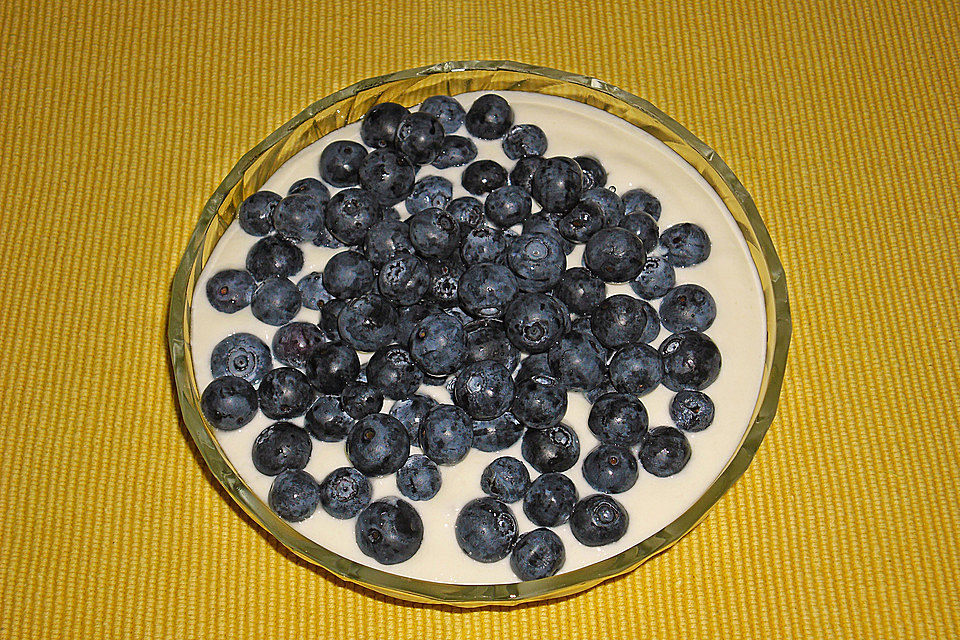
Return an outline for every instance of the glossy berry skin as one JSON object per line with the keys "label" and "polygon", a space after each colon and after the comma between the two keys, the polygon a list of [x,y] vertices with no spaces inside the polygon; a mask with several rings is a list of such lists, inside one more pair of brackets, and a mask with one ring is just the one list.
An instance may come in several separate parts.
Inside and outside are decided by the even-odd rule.
{"label": "glossy berry skin", "polygon": [[383,406],[384,395],[380,389],[370,384],[358,382],[347,386],[341,394],[341,409],[351,417],[357,419],[380,412]]}
{"label": "glossy berry skin", "polygon": [[502,322],[495,320],[478,320],[465,325],[467,344],[467,351],[464,363],[469,364],[486,360],[500,362],[510,373],[515,370],[520,360],[520,352],[508,339]]}
{"label": "glossy berry skin", "polygon": [[584,254],[584,263],[594,274],[607,282],[626,282],[635,278],[641,271],[646,259],[646,254],[641,240],[633,233],[618,226],[602,229],[593,235],[587,242]]}
{"label": "glossy berry skin", "polygon": [[375,224],[381,220],[381,208],[371,193],[363,189],[355,188],[349,188],[336,193],[327,205],[325,212],[325,226],[335,238],[347,245],[358,245],[363,242],[369,229]]}
{"label": "glossy berry skin", "polygon": [[280,203],[273,209],[273,225],[279,235],[295,243],[300,243],[313,240],[324,227],[324,207],[317,199],[305,194],[295,194],[282,199]]}
{"label": "glossy berry skin", "polygon": [[482,202],[473,196],[463,196],[450,201],[443,207],[457,222],[462,240],[468,232],[479,225],[483,222],[484,206]]}
{"label": "glossy berry skin", "polygon": [[507,172],[502,166],[491,160],[483,159],[472,162],[465,168],[461,177],[461,184],[471,194],[478,196],[491,192],[505,185],[507,180]]}
{"label": "glossy berry skin", "polygon": [[542,129],[535,124],[520,124],[509,128],[502,141],[502,148],[506,156],[512,160],[517,160],[526,156],[543,156],[547,148],[547,139]]}
{"label": "glossy berry skin", "polygon": [[340,188],[353,186],[358,184],[358,172],[362,162],[367,155],[367,151],[361,144],[351,141],[336,141],[327,145],[321,154],[319,161],[319,170],[322,179],[332,186]]}
{"label": "glossy berry skin", "polygon": [[521,187],[529,193],[532,193],[532,184],[534,175],[544,160],[541,156],[527,156],[518,160],[509,173],[509,184]]}
{"label": "glossy berry skin", "polygon": [[300,292],[296,285],[286,278],[279,276],[273,276],[262,281],[254,292],[251,298],[251,310],[254,316],[260,321],[273,326],[281,326],[291,321],[301,309],[301,301]]}
{"label": "glossy berry skin", "polygon": [[369,504],[372,496],[372,487],[370,481],[359,471],[350,467],[341,467],[328,474],[320,484],[320,498],[322,508],[331,516],[338,519],[349,519],[355,517],[365,507]]}
{"label": "glossy berry skin", "polygon": [[523,234],[540,233],[551,236],[557,240],[562,246],[565,254],[569,255],[573,251],[575,244],[566,239],[560,233],[554,221],[546,216],[551,215],[539,212],[530,216],[523,222],[522,231]]}
{"label": "glossy berry skin", "polygon": [[364,240],[364,254],[367,260],[376,268],[382,268],[384,264],[402,255],[411,254],[415,251],[409,237],[409,226],[404,222],[382,220],[370,227]]}
{"label": "glossy berry skin", "polygon": [[659,385],[664,375],[664,371],[659,354],[656,349],[646,344],[641,343],[627,346],[616,353],[610,361],[609,370],[611,382],[618,391],[638,395],[643,395],[651,391]]}
{"label": "glossy berry skin", "polygon": [[548,428],[558,424],[566,412],[568,400],[566,387],[558,380],[550,376],[537,374],[517,382],[511,411],[516,418],[527,427],[538,429]]}
{"label": "glossy berry skin", "polygon": [[419,180],[415,183],[412,191],[405,201],[406,210],[411,216],[427,208],[438,208],[443,209],[450,203],[452,196],[452,183],[442,176],[430,175]]}
{"label": "glossy berry skin", "polygon": [[392,149],[377,149],[369,154],[362,162],[359,171],[359,178],[361,186],[370,193],[380,205],[389,207],[404,201],[412,193],[416,178],[416,169],[413,163],[403,154]]}
{"label": "glossy berry skin", "polygon": [[473,447],[481,451],[488,452],[500,451],[509,447],[516,443],[524,433],[524,428],[510,412],[488,421],[473,420]]}
{"label": "glossy berry skin", "polygon": [[211,355],[211,372],[214,377],[229,376],[235,376],[243,379],[253,384],[257,384],[270,369],[272,365],[272,361],[270,348],[254,335],[247,333],[236,333],[222,339],[214,348]]}
{"label": "glossy berry skin", "polygon": [[552,157],[544,160],[539,166],[534,174],[531,184],[531,195],[547,212],[567,212],[579,201],[583,185],[583,176],[581,168],[574,160],[564,157]]}
{"label": "glossy berry skin", "polygon": [[361,121],[360,134],[364,144],[375,149],[394,146],[397,132],[400,123],[409,112],[406,108],[398,104],[390,102],[384,102],[370,108]]}
{"label": "glossy berry skin", "polygon": [[283,419],[296,417],[304,414],[313,403],[316,397],[316,392],[305,375],[300,371],[291,367],[281,367],[267,373],[258,388],[258,398],[261,411],[268,417],[274,419]]}
{"label": "glossy berry skin", "polygon": [[655,221],[659,220],[661,213],[661,202],[654,196],[642,189],[634,189],[624,193],[622,196],[626,215],[640,212],[649,214]]}
{"label": "glossy berry skin", "polygon": [[634,213],[623,217],[618,226],[626,229],[634,233],[640,238],[646,252],[649,253],[655,250],[659,241],[659,230],[656,222],[649,214],[643,213]]}
{"label": "glossy berry skin", "polygon": [[713,341],[704,334],[692,330],[670,335],[661,343],[659,351],[663,364],[663,384],[672,391],[688,390],[701,391],[714,382],[719,374],[721,366],[721,354]]}
{"label": "glossy berry skin", "polygon": [[461,308],[472,316],[480,318],[495,318],[503,314],[506,306],[517,294],[519,290],[516,278],[506,266],[484,263],[469,267],[460,278],[458,288],[458,296]]}
{"label": "glossy berry skin", "polygon": [[523,457],[533,468],[542,473],[562,472],[573,467],[579,458],[580,452],[580,444],[575,432],[569,427],[561,423],[545,429],[529,429],[524,433],[521,451]]}
{"label": "glossy berry skin", "polygon": [[504,315],[504,320],[507,336],[518,349],[530,353],[540,353],[549,350],[558,340],[568,326],[569,316],[562,304],[553,297],[537,293],[519,295],[508,305]]}
{"label": "glossy berry skin", "polygon": [[669,406],[669,413],[671,418],[680,429],[687,432],[696,432],[704,430],[712,424],[715,413],[715,407],[712,399],[703,392],[683,390],[676,393]]}
{"label": "glossy berry skin", "polygon": [[625,534],[629,525],[629,517],[625,508],[613,498],[604,494],[594,494],[578,502],[570,519],[571,530],[575,538],[582,544],[593,547],[606,545],[620,540]]}
{"label": "glossy berry skin", "polygon": [[538,354],[532,354],[527,356],[521,361],[520,366],[516,373],[515,380],[518,384],[523,381],[537,375],[554,376],[549,364],[547,352]]}
{"label": "glossy berry skin", "polygon": [[439,153],[432,163],[432,166],[438,169],[444,169],[452,167],[464,166],[474,161],[477,155],[478,151],[474,142],[468,138],[456,135],[447,135],[442,142]]}
{"label": "glossy berry skin", "polygon": [[464,264],[458,258],[458,253],[453,253],[448,258],[440,260],[430,260],[427,265],[431,275],[431,283],[424,300],[445,310],[446,312],[460,317],[462,322],[468,322],[470,317],[465,314],[460,315],[459,310],[454,308],[458,305],[458,294],[459,280],[465,270]]}
{"label": "glossy berry skin", "polygon": [[579,201],[573,208],[557,221],[557,228],[562,237],[573,243],[586,243],[590,237],[604,226],[603,213],[599,206],[591,202]]}
{"label": "glossy berry skin", "polygon": [[561,525],[568,520],[578,500],[578,493],[572,481],[564,475],[559,473],[545,473],[534,480],[524,498],[523,506],[524,512],[531,521],[538,526],[553,527]]}
{"label": "glossy berry skin", "polygon": [[509,456],[504,456],[496,459],[487,466],[481,474],[480,485],[483,492],[492,497],[505,503],[513,503],[522,499],[526,493],[531,483],[528,470],[521,461]]}
{"label": "glossy berry skin", "polygon": [[389,413],[403,424],[410,438],[412,445],[419,446],[419,434],[423,420],[432,408],[438,405],[437,401],[426,395],[414,394],[405,399],[397,400],[393,405]]}
{"label": "glossy berry skin", "polygon": [[409,348],[410,340],[414,326],[427,316],[433,313],[440,313],[441,309],[437,305],[421,302],[407,306],[402,306],[398,308],[398,324],[396,341],[405,348]]}
{"label": "glossy berry skin", "polygon": [[426,456],[419,454],[410,456],[396,473],[396,481],[398,489],[403,496],[414,501],[423,501],[432,499],[440,490],[442,483],[441,473],[437,464]]}
{"label": "glossy berry skin", "polygon": [[241,227],[247,234],[255,236],[264,236],[270,234],[273,230],[273,223],[272,214],[277,205],[281,200],[281,196],[271,191],[261,190],[251,195],[242,202],[238,210],[238,220]]}
{"label": "glossy berry skin", "polygon": [[514,545],[518,536],[518,524],[516,518],[508,507],[500,501],[487,497],[471,500],[459,512],[455,525],[455,533],[458,544],[467,556],[480,562],[489,563],[498,561],[508,556]]}
{"label": "glossy berry skin", "polygon": [[322,205],[326,205],[330,199],[330,193],[328,188],[319,180],[315,178],[307,177],[294,182],[288,190],[287,196],[300,194],[307,195],[318,201]]}
{"label": "glossy berry skin", "polygon": [[400,121],[396,132],[395,142],[398,149],[412,162],[419,165],[428,164],[436,158],[439,152],[444,136],[443,126],[439,119],[431,114],[421,111],[409,113]]}
{"label": "glossy berry skin", "polygon": [[309,435],[304,429],[289,422],[276,422],[266,428],[258,435],[253,444],[252,457],[254,467],[261,473],[268,476],[275,476],[287,469],[303,469],[309,460],[312,450],[312,445]]}
{"label": "glossy berry skin", "polygon": [[437,463],[443,465],[452,465],[462,460],[468,453],[472,443],[473,426],[472,422],[466,412],[458,406],[440,404],[432,408],[422,420],[419,436],[419,444],[425,455]]}
{"label": "glossy berry skin", "polygon": [[510,244],[507,253],[507,264],[516,275],[522,291],[541,292],[550,290],[558,283],[566,268],[566,255],[562,243],[555,237],[542,233],[524,233]]}
{"label": "glossy berry skin", "polygon": [[246,258],[246,269],[255,280],[260,281],[273,276],[291,277],[301,270],[303,266],[303,253],[296,245],[277,235],[272,235],[258,240],[249,251]]}
{"label": "glossy berry skin", "polygon": [[644,469],[649,473],[658,477],[668,477],[680,472],[686,465],[691,456],[691,447],[685,435],[680,431],[672,427],[663,426],[651,429],[645,437],[640,447],[639,458]]}
{"label": "glossy berry skin", "polygon": [[393,342],[396,332],[398,320],[397,312],[387,299],[382,296],[374,294],[366,294],[349,302],[340,313],[338,319],[339,332],[343,342],[360,351],[372,352]]}
{"label": "glossy berry skin", "polygon": [[502,97],[492,94],[487,94],[476,99],[468,111],[465,118],[465,125],[467,130],[472,136],[487,140],[502,138],[508,132],[514,121],[514,114],[508,102]]}
{"label": "glossy berry skin", "polygon": [[353,466],[368,477],[378,477],[396,472],[409,455],[410,445],[409,437],[403,425],[395,418],[386,414],[372,414],[362,418],[355,423],[347,436],[346,445],[347,456]]}
{"label": "glossy berry skin", "polygon": [[309,357],[307,361],[306,372],[311,384],[321,392],[327,394],[341,394],[346,385],[356,380],[360,372],[360,364],[356,351],[348,345],[337,342],[330,342],[318,346]]}
{"label": "glossy berry skin", "polygon": [[343,251],[332,256],[324,267],[322,281],[324,288],[336,298],[347,299],[358,297],[371,289],[375,281],[375,272],[372,264],[357,251]]}
{"label": "glossy berry skin", "polygon": [[271,485],[268,495],[268,503],[271,509],[287,522],[300,522],[310,517],[315,511],[321,500],[320,486],[310,474],[300,469],[288,469],[276,476]]}
{"label": "glossy berry skin", "polygon": [[279,328],[275,334],[272,343],[272,351],[278,361],[290,367],[304,368],[308,357],[317,346],[328,341],[317,325],[305,322],[292,322]]}
{"label": "glossy berry skin", "polygon": [[594,490],[610,494],[624,493],[636,484],[639,474],[637,460],[629,449],[617,445],[601,444],[593,450],[585,457],[582,468],[583,476]]}
{"label": "glossy berry skin", "polygon": [[553,291],[554,296],[564,303],[571,312],[582,315],[590,314],[606,297],[606,284],[587,269],[582,267],[573,267],[565,271]]}
{"label": "glossy berry skin", "polygon": [[356,525],[356,541],[361,551],[366,555],[385,565],[392,565],[406,561],[415,555],[419,549],[423,539],[423,523],[415,508],[403,500],[395,497],[387,497],[370,504],[359,514]]}
{"label": "glossy berry skin", "polygon": [[427,208],[408,219],[411,243],[418,254],[427,259],[444,259],[459,248],[459,226],[450,213],[438,208]]}
{"label": "glossy berry skin", "polygon": [[431,275],[426,263],[419,258],[411,254],[402,254],[386,263],[382,268],[378,277],[378,288],[383,297],[396,305],[407,306],[419,302],[428,291],[431,283]]}
{"label": "glossy berry skin", "polygon": [[588,426],[593,434],[603,443],[627,447],[633,446],[641,442],[648,429],[649,421],[646,409],[642,402],[634,395],[627,393],[612,392],[603,395],[596,399],[591,409],[588,419]]}
{"label": "glossy berry skin", "polygon": [[659,335],[661,327],[659,316],[657,312],[652,305],[645,301],[641,301],[646,317],[646,326],[641,341],[649,343],[656,339]]}
{"label": "glossy berry skin", "polygon": [[479,225],[469,230],[464,237],[460,251],[464,262],[468,265],[474,265],[482,263],[502,263],[505,259],[508,248],[513,238],[503,230],[483,225]]}
{"label": "glossy berry skin", "polygon": [[549,529],[539,528],[519,536],[515,545],[510,560],[511,568],[516,576],[524,581],[540,579],[555,575],[563,566],[565,559],[565,552],[563,544],[558,535]]}
{"label": "glossy berry skin", "polygon": [[577,156],[574,159],[581,168],[583,175],[583,190],[585,191],[596,188],[601,188],[605,186],[607,181],[607,172],[600,162],[596,158],[585,156]]}
{"label": "glossy berry skin", "polygon": [[581,332],[572,330],[559,339],[556,345],[551,348],[548,354],[548,360],[552,375],[571,390],[582,390],[587,391],[596,387],[602,382],[606,369],[604,353],[588,336]]}
{"label": "glossy berry skin", "polygon": [[423,373],[415,363],[409,352],[401,346],[395,344],[380,348],[376,351],[367,364],[366,371],[368,382],[378,388],[387,397],[394,399],[407,398],[416,392],[423,380]]}
{"label": "glossy berry skin", "polygon": [[609,189],[603,188],[594,188],[587,190],[585,189],[581,195],[580,201],[584,203],[591,203],[597,206],[601,211],[604,226],[609,227],[618,226],[624,215],[624,205],[620,197],[614,192]]}
{"label": "glossy berry skin", "polygon": [[302,305],[306,308],[314,310],[320,310],[333,296],[323,287],[322,280],[322,272],[318,272],[314,271],[305,275],[297,282],[297,286],[300,291]]}
{"label": "glossy berry skin", "polygon": [[443,127],[444,132],[448,134],[452,133],[458,130],[463,123],[465,118],[466,112],[462,105],[455,99],[451,97],[443,95],[437,95],[430,97],[423,101],[419,110],[437,117],[440,121]]}
{"label": "glossy berry skin", "polygon": [[630,285],[634,292],[642,298],[649,300],[660,298],[676,285],[675,269],[663,256],[648,255],[640,273],[635,280],[631,281]]}
{"label": "glossy berry skin", "polygon": [[609,297],[602,301],[594,311],[591,320],[591,331],[606,348],[615,349],[635,343],[640,342],[646,327],[646,317],[643,310],[642,301],[632,296],[620,294]]}
{"label": "glossy berry skin", "polygon": [[711,326],[716,316],[716,304],[711,294],[701,286],[694,284],[684,284],[677,286],[668,292],[661,300],[659,314],[661,322],[666,329],[674,333],[691,330],[703,332]]}
{"label": "glossy berry skin", "polygon": [[340,338],[338,324],[339,314],[349,301],[345,299],[334,298],[325,303],[320,312],[320,320],[319,325],[324,334],[328,339],[339,341]]}
{"label": "glossy berry skin", "polygon": [[258,407],[258,399],[257,392],[251,383],[241,378],[230,376],[223,376],[214,379],[204,390],[201,396],[200,407],[204,416],[211,425],[218,429],[226,431],[236,430],[247,424],[255,417]]}
{"label": "glossy berry skin", "polygon": [[464,409],[472,419],[488,420],[498,417],[509,409],[514,397],[514,383],[510,373],[501,363],[489,360],[469,364],[458,373],[454,387],[454,399],[457,405]]}
{"label": "glossy berry skin", "polygon": [[697,225],[690,223],[681,223],[670,227],[661,234],[659,242],[666,260],[675,267],[690,267],[705,261],[710,255],[711,243],[705,231]]}
{"label": "glossy berry skin", "polygon": [[410,341],[410,353],[415,363],[428,374],[436,376],[453,374],[461,365],[466,355],[466,336],[462,324],[454,317],[443,313],[430,315],[415,325]]}
{"label": "glossy berry skin", "polygon": [[491,191],[487,196],[484,205],[484,210],[487,218],[496,225],[503,228],[507,228],[523,222],[531,214],[531,199],[528,193],[521,187],[510,185],[505,185]]}
{"label": "glossy berry skin", "polygon": [[342,410],[339,396],[329,395],[320,395],[305,415],[305,428],[312,437],[324,442],[338,442],[344,439],[356,421]]}

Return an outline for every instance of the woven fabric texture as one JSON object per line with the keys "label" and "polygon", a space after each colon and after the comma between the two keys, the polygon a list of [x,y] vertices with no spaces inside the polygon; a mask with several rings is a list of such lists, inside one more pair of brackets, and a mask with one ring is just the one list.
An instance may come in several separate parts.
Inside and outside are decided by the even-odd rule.
{"label": "woven fabric texture", "polygon": [[[960,117],[960,8],[952,2],[548,2],[519,0],[472,2],[121,2],[8,0],[0,4],[0,232],[0,399],[0,637],[7,638],[688,638],[947,638],[960,636],[958,467],[958,310]],[[750,470],[689,537],[636,571],[577,596],[538,605],[470,610],[404,604],[343,583],[293,557],[239,512],[208,474],[179,421],[164,342],[169,284],[203,203],[239,156],[310,102],[362,78],[449,59],[513,59],[595,76],[649,99],[719,151],[754,196],[785,265],[794,316],[794,336],[779,414]]]}

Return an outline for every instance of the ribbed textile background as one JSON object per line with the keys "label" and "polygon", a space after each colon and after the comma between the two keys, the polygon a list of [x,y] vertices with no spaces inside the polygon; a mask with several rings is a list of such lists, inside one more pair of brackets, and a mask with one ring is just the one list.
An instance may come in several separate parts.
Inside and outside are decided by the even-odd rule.
{"label": "ribbed textile background", "polygon": [[[958,264],[960,9],[951,2],[532,2],[524,0],[369,2],[8,2],[0,4],[0,328],[0,636],[7,638],[633,638],[951,638],[960,635],[958,480]],[[635,572],[584,594],[541,605],[468,611],[402,604],[342,583],[292,557],[242,515],[204,470],[176,411],[164,335],[169,282],[203,203],[239,156],[310,102],[362,78],[445,59],[512,59],[597,76],[652,101],[714,147],[752,192],[785,265],[794,313],[794,337],[779,415],[750,470],[694,533]]]}

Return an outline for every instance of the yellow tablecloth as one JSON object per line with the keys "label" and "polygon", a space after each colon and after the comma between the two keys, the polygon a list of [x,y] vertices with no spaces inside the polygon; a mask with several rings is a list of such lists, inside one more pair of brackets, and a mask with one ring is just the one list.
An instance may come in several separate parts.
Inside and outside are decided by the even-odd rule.
{"label": "yellow tablecloth", "polygon": [[[490,638],[957,637],[960,632],[958,478],[958,258],[960,18],[956,3],[654,2],[284,2],[104,3],[9,0],[0,7],[0,230],[0,399],[0,637],[233,638]],[[794,337],[779,415],[749,472],[690,536],[634,573],[562,601],[516,608],[468,611],[402,604],[344,584],[292,557],[238,512],[203,469],[175,409],[164,335],[169,283],[202,204],[241,154],[311,101],[365,77],[444,59],[517,59],[599,77],[650,100],[716,148],[753,194],[785,265],[794,313]]]}

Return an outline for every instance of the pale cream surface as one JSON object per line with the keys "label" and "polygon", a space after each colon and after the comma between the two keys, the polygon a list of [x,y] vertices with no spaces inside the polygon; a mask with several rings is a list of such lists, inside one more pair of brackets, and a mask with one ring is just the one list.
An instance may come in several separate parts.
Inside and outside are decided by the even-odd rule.
{"label": "pale cream surface", "polygon": [[[705,263],[677,271],[677,283],[697,283],[710,291],[717,302],[717,319],[707,332],[720,349],[724,361],[719,377],[706,391],[716,403],[716,421],[703,432],[687,434],[693,452],[686,469],[671,478],[657,478],[641,470],[639,480],[631,490],[615,496],[630,514],[628,533],[619,542],[600,548],[583,547],[573,536],[567,523],[553,529],[565,543],[566,557],[563,572],[593,564],[637,544],[676,519],[706,491],[735,453],[749,423],[760,389],[766,345],[766,325],[760,281],[739,228],[714,191],[690,165],[651,135],[601,110],[561,98],[521,92],[501,92],[514,108],[516,123],[537,123],[549,137],[547,156],[591,155],[600,159],[619,194],[640,186],[659,198],[662,204],[661,231],[678,222],[693,222],[704,228],[712,241],[712,253]],[[473,449],[459,465],[441,468],[443,487],[432,500],[412,503],[424,521],[424,542],[415,557],[388,568],[361,554],[355,542],[354,520],[336,520],[319,508],[314,516],[293,526],[303,534],[346,558],[405,576],[440,582],[483,584],[516,582],[507,559],[487,565],[470,560],[457,545],[453,527],[459,509],[472,498],[484,496],[478,483],[484,467],[504,454],[521,459],[520,442],[506,450],[489,454]],[[227,268],[243,268],[247,252],[257,239],[244,233],[235,221],[220,240],[198,283],[193,303],[192,343],[198,385],[201,390],[212,380],[208,359],[216,343],[233,332],[250,332],[269,345],[277,328],[258,322],[248,308],[229,316],[213,310],[205,296],[205,283],[212,274]],[[236,469],[256,494],[265,500],[272,481],[252,467],[251,450],[255,437],[273,421],[260,414],[249,424],[233,432],[216,432],[221,446]],[[318,158],[326,144],[339,139],[360,140],[358,123],[329,134],[292,157],[262,187],[284,195],[293,182],[305,177],[319,177]],[[564,422],[575,429],[581,444],[581,459],[567,472],[582,497],[596,492],[582,478],[581,460],[599,443],[586,426],[590,405],[581,394],[571,392]],[[349,466],[344,443],[313,442],[313,453],[306,469],[319,481],[337,467]],[[672,424],[667,410],[674,393],[662,386],[641,398],[648,411],[651,427]],[[326,249],[303,243],[305,266],[292,280],[322,268],[328,258],[342,249]],[[454,197],[469,195],[459,183],[463,167],[438,170],[427,165],[418,174],[418,179],[431,174],[442,175],[454,183]],[[509,169],[514,165],[503,153],[499,141],[476,141],[480,158],[492,158]],[[372,479],[374,499],[399,494],[393,475]],[[525,516],[520,502],[510,505],[523,533],[536,528]],[[446,389],[424,386],[418,391],[450,403]],[[317,323],[319,312],[303,308],[295,319]],[[568,267],[581,265],[582,245],[568,257]],[[632,292],[627,285],[608,286],[608,295]],[[467,108],[480,94],[463,94],[457,98]],[[386,399],[383,412],[387,413],[394,402]],[[403,219],[407,217],[404,204],[397,205]],[[663,328],[655,346],[668,334]],[[303,425],[303,417],[291,421]]]}

